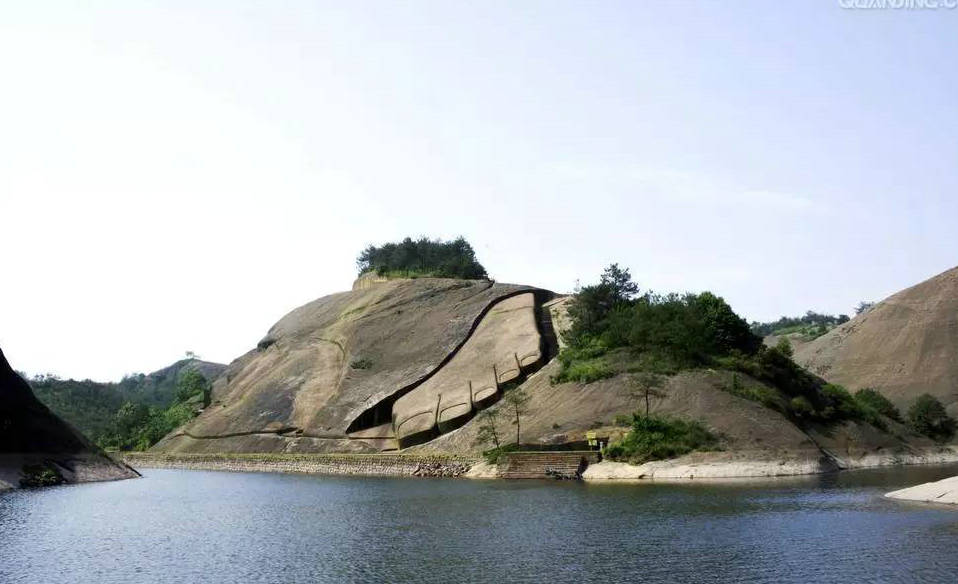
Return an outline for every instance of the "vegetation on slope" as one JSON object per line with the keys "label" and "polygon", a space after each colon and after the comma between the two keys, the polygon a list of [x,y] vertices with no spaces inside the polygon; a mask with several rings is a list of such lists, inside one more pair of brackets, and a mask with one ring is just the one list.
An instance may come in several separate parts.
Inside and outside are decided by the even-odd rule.
{"label": "vegetation on slope", "polygon": [[653,415],[642,415],[637,413],[633,415],[631,429],[622,440],[611,445],[605,451],[606,457],[612,460],[629,462],[633,464],[639,464],[650,461],[673,458],[695,451],[718,449],[718,438],[700,422]]}
{"label": "vegetation on slope", "polygon": [[908,424],[913,431],[939,441],[947,441],[955,435],[956,429],[956,420],[948,415],[942,403],[935,397],[926,393],[917,397],[908,411]]}
{"label": "vegetation on slope", "polygon": [[187,369],[179,378],[173,403],[167,408],[156,407],[130,401],[125,402],[115,414],[109,430],[99,437],[98,443],[101,447],[112,450],[146,450],[155,444],[167,434],[196,416],[205,407],[209,405],[210,395],[210,383],[197,369]]}
{"label": "vegetation on slope", "polygon": [[487,271],[477,260],[472,246],[462,237],[450,241],[434,240],[424,237],[414,240],[408,237],[398,243],[387,243],[380,246],[369,245],[359,255],[356,262],[360,274],[371,272],[384,276],[411,277],[437,277],[467,279],[487,279]]}
{"label": "vegetation on slope", "polygon": [[[182,420],[193,409],[176,406],[188,401],[191,396],[197,394],[197,377],[206,384],[223,369],[222,365],[191,359],[184,359],[154,373],[127,375],[119,383],[104,383],[87,380],[60,379],[51,375],[33,376],[30,383],[37,398],[54,412],[100,446],[107,448],[134,448],[137,444],[154,443],[166,433],[155,435],[177,420]],[[147,440],[131,439],[132,434],[147,436],[135,428],[142,428],[148,418],[153,418],[152,429]],[[193,387],[188,390],[189,396],[177,395],[185,387]],[[158,423],[161,411],[167,422]]]}
{"label": "vegetation on slope", "polygon": [[834,315],[820,314],[813,311],[807,311],[805,315],[800,317],[782,317],[776,321],[762,323],[753,321],[750,326],[753,333],[760,336],[799,334],[806,340],[812,340],[825,334],[832,329],[848,321],[850,316],[844,314]]}
{"label": "vegetation on slope", "polygon": [[599,283],[584,287],[577,292],[569,308],[571,325],[565,336],[568,345],[559,356],[561,368],[554,382],[576,381],[586,383],[621,373],[642,371],[665,374],[701,367],[721,368],[742,373],[766,385],[742,383],[736,375],[727,391],[759,402],[786,415],[798,424],[829,423],[850,419],[884,425],[879,410],[853,397],[841,386],[826,383],[792,362],[790,345],[784,341],[776,347],[766,347],[745,321],[735,313],[723,299],[709,292],[660,295],[649,292],[641,294],[628,271],[613,264],[602,274]]}

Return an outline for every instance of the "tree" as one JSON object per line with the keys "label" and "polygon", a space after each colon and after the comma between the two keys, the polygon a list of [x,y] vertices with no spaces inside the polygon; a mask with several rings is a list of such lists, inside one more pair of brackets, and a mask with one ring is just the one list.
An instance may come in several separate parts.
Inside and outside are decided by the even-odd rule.
{"label": "tree", "polygon": [[511,411],[514,416],[513,424],[516,426],[516,441],[517,447],[520,443],[520,418],[528,412],[528,405],[531,398],[526,391],[519,387],[517,387],[505,392],[503,399],[507,409]]}
{"label": "tree", "polygon": [[572,324],[568,334],[573,342],[582,341],[588,336],[600,331],[605,327],[608,316],[616,309],[630,306],[639,289],[638,285],[632,281],[629,270],[620,268],[614,263],[605,269],[598,284],[586,286],[579,289],[568,309]]}
{"label": "tree", "polygon": [[776,349],[784,355],[790,358],[793,358],[794,352],[791,343],[787,337],[783,336],[778,341],[776,345]]}
{"label": "tree", "polygon": [[199,358],[195,352],[189,350],[185,352],[185,355],[186,359],[192,360],[197,359]]}
{"label": "tree", "polygon": [[859,390],[855,394],[854,398],[865,406],[870,408],[882,415],[897,421],[902,421],[901,416],[899,411],[892,402],[877,390],[873,388],[864,388]]}
{"label": "tree", "polygon": [[176,402],[180,403],[184,403],[194,396],[200,394],[202,395],[204,407],[209,404],[209,383],[203,375],[193,367],[183,370],[177,383]]}
{"label": "tree", "polygon": [[857,305],[855,309],[856,315],[861,314],[870,310],[875,306],[875,302],[865,301],[860,301],[858,305]]}
{"label": "tree", "polygon": [[936,440],[948,440],[954,435],[956,427],[956,421],[950,417],[941,402],[933,396],[927,393],[919,396],[907,412],[909,426],[916,432],[930,437]]}
{"label": "tree", "polygon": [[664,385],[664,378],[660,375],[653,373],[648,373],[644,372],[631,376],[629,380],[629,397],[634,400],[639,399],[644,399],[645,403],[645,415],[647,418],[650,414],[650,399],[653,397],[664,397],[667,395],[659,389]]}
{"label": "tree", "polygon": [[498,429],[498,424],[503,411],[499,409],[488,408],[479,412],[477,416],[479,424],[478,428],[477,439],[480,443],[487,444],[491,442],[495,449],[499,449],[501,445]]}
{"label": "tree", "polygon": [[469,279],[484,279],[488,277],[485,268],[477,261],[475,252],[471,245],[462,236],[450,241],[432,240],[424,236],[417,240],[407,237],[400,242],[384,244],[380,246],[369,245],[357,256],[356,265],[360,274],[374,272],[383,275],[394,273],[405,276],[427,276]]}

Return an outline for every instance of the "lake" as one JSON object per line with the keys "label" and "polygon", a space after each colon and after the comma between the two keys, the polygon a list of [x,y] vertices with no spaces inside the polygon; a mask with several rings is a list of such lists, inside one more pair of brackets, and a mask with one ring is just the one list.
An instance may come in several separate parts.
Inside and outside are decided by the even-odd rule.
{"label": "lake", "polygon": [[759,482],[607,485],[570,482],[365,478],[163,470],[144,470],[144,479],[0,493],[0,582],[152,583],[335,582],[796,582],[958,582],[958,510],[886,500],[883,492],[957,474],[955,465],[874,470]]}

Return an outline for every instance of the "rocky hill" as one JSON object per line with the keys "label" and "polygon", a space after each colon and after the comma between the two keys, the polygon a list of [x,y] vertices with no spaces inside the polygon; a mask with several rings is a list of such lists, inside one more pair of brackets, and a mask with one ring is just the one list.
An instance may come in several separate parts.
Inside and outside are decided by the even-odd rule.
{"label": "rocky hill", "polygon": [[543,364],[550,351],[555,352],[551,330],[540,306],[554,294],[536,288],[483,281],[424,278],[404,280],[365,281],[354,290],[325,297],[298,308],[279,320],[253,350],[233,362],[213,385],[211,405],[199,417],[154,447],[165,452],[309,452],[390,450],[428,440],[467,421],[475,410],[495,400],[501,385],[512,382]]}
{"label": "rocky hill", "polygon": [[879,390],[903,410],[920,394],[929,393],[938,398],[953,416],[958,414],[958,267],[895,294],[812,342],[796,347],[795,361],[830,381],[842,384],[851,389],[871,387]]}
{"label": "rocky hill", "polygon": [[48,484],[130,478],[138,475],[129,467],[115,462],[36,399],[26,381],[12,369],[0,350],[0,489],[19,486],[23,483]]}
{"label": "rocky hill", "polygon": [[[211,405],[201,415],[166,437],[152,450],[170,453],[285,452],[373,452],[403,450],[414,452],[476,453],[489,447],[479,437],[480,422],[473,417],[486,407],[497,411],[509,407],[500,397],[519,386],[532,398],[521,426],[522,442],[544,448],[582,447],[589,431],[614,440],[630,429],[622,419],[639,408],[630,387],[632,379],[628,362],[608,378],[588,383],[556,383],[559,329],[567,326],[567,298],[533,287],[488,282],[425,278],[404,280],[364,277],[350,291],[330,295],[293,310],[272,327],[256,348],[233,362],[214,384]],[[921,462],[952,454],[951,450],[913,433],[893,420],[884,420],[882,429],[862,420],[848,420],[827,426],[797,421],[784,407],[769,407],[753,396],[771,396],[771,402],[783,399],[778,389],[740,372],[700,368],[669,375],[661,395],[652,400],[651,412],[701,421],[722,440],[718,451],[693,453],[671,463],[673,469],[706,463],[724,465],[722,472],[743,475],[790,474],[906,461]],[[506,442],[515,442],[507,412],[500,430]]]}

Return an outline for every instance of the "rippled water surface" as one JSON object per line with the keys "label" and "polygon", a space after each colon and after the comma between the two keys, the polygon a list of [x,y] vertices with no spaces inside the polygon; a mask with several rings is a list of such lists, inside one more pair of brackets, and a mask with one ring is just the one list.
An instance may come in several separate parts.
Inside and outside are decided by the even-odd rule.
{"label": "rippled water surface", "polygon": [[958,510],[884,500],[880,495],[892,489],[958,474],[955,466],[868,471],[761,483],[600,485],[579,483],[349,478],[152,470],[138,480],[0,493],[0,582],[125,582],[577,582],[958,582]]}

